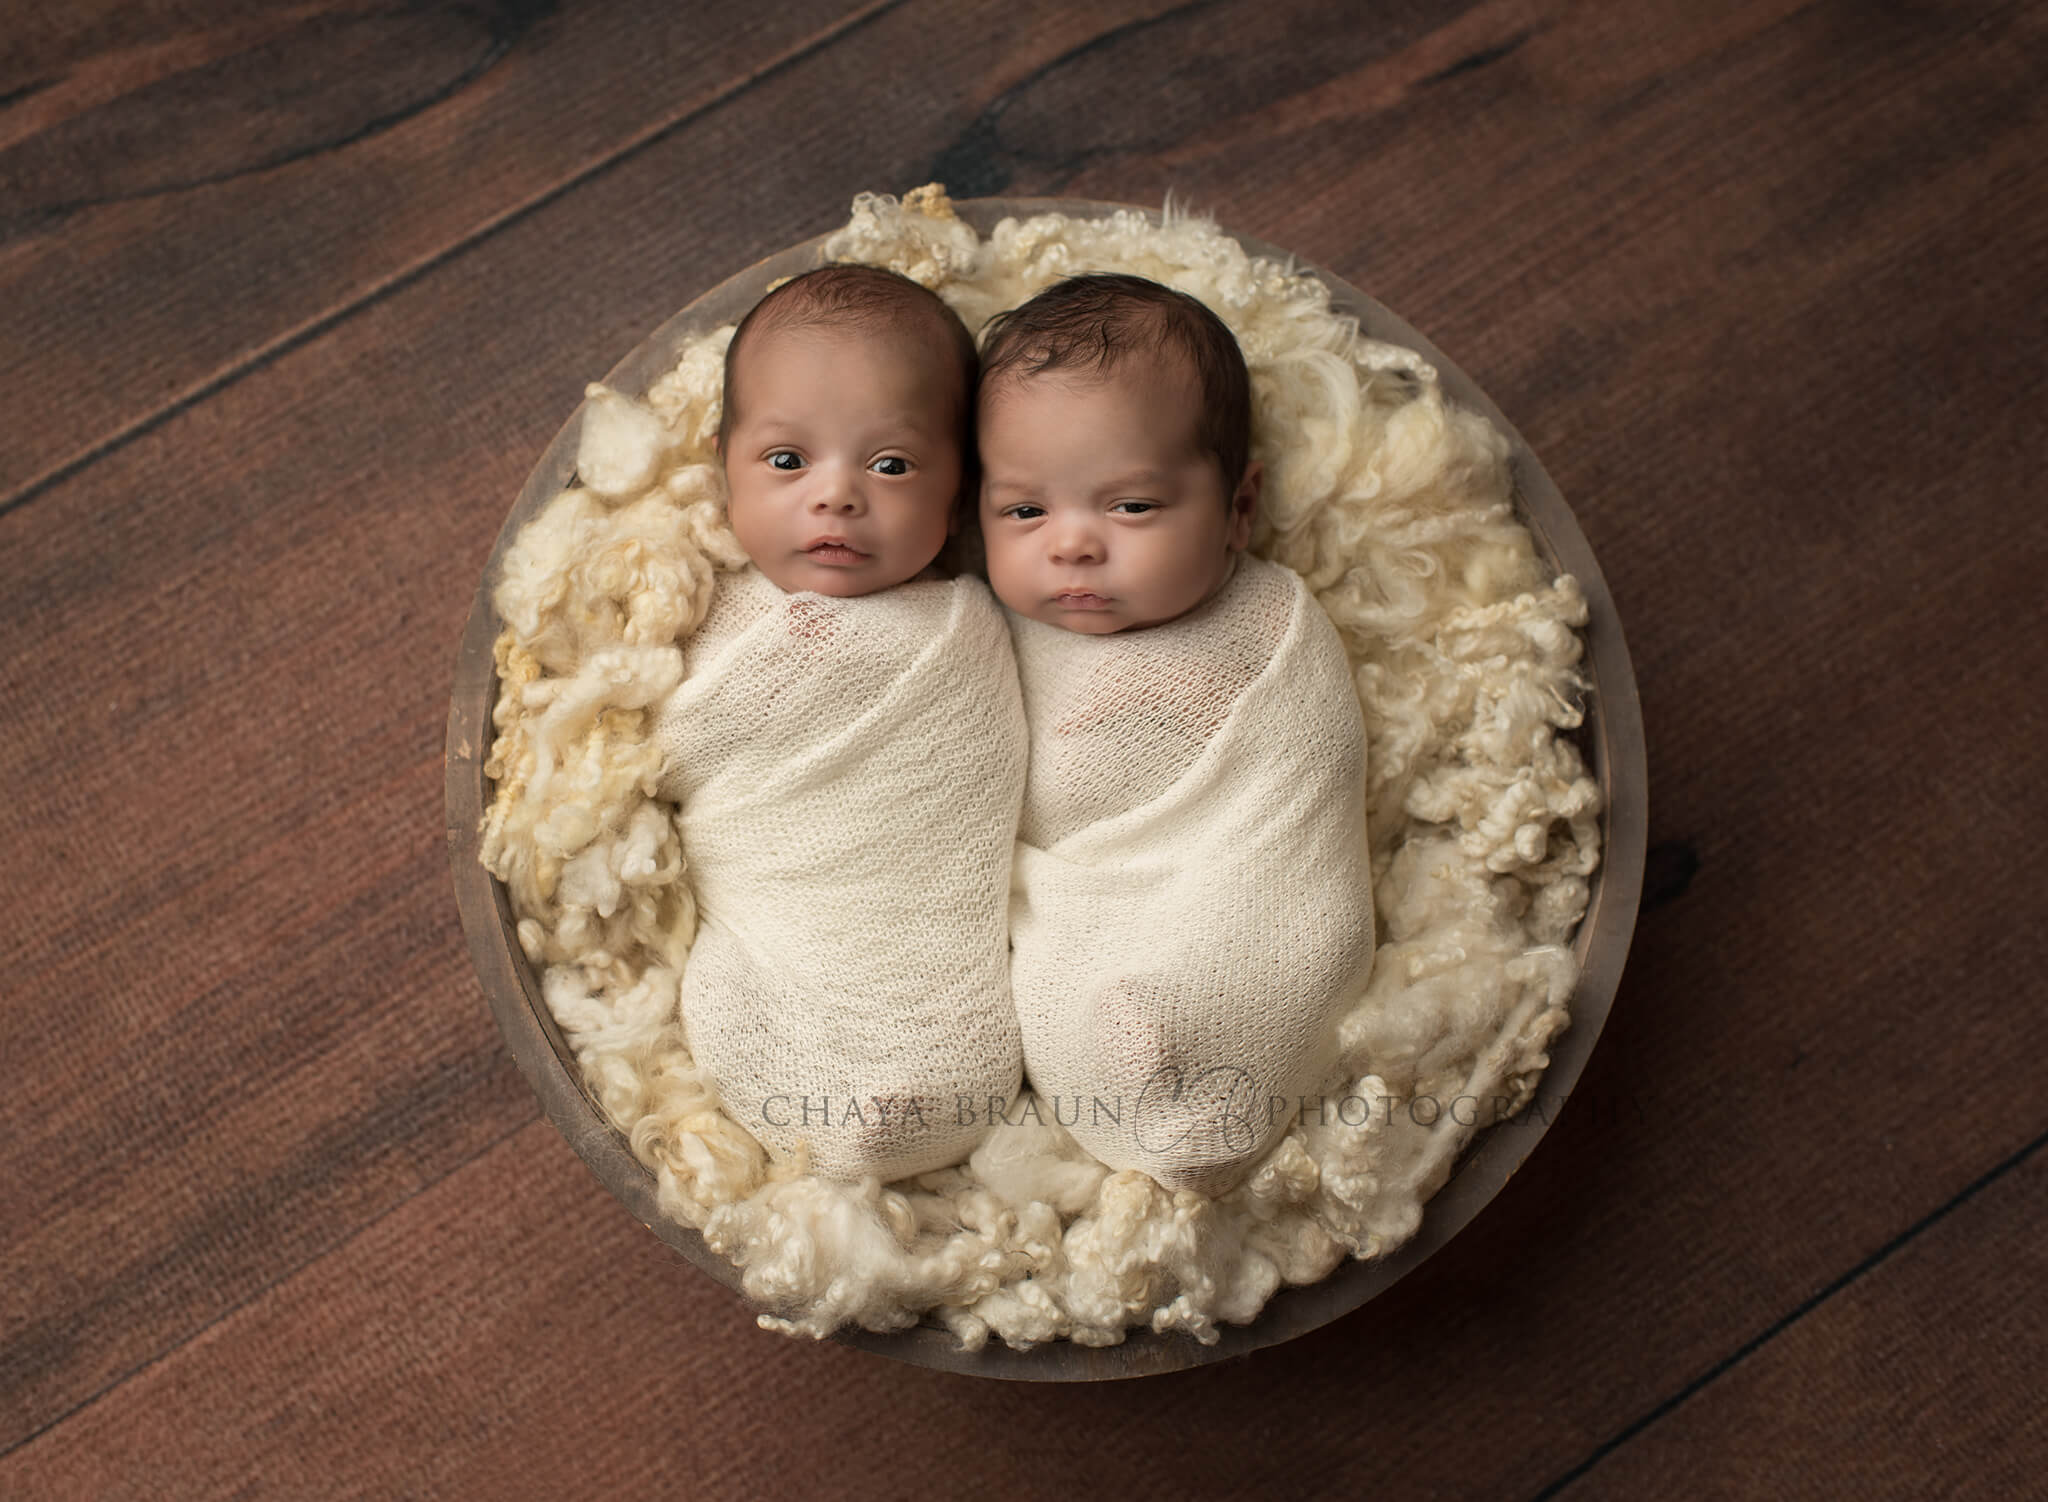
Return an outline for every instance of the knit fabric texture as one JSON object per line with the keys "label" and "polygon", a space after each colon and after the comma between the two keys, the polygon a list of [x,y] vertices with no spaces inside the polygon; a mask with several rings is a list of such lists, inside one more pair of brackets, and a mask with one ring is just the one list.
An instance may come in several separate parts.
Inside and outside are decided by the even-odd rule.
{"label": "knit fabric texture", "polygon": [[1336,1060],[1336,1024],[1364,986],[1373,936],[1364,804],[1365,734],[1339,637],[1294,573],[1249,557],[1214,599],[1174,623],[1106,636],[1075,634],[1010,613],[1030,727],[1031,763],[1010,911],[1016,1000],[1031,1083],[1082,1147],[1110,1168],[1141,1170],[1168,1189],[1226,1190],[1272,1146]]}
{"label": "knit fabric texture", "polygon": [[1025,734],[1016,673],[1000,609],[980,579],[916,582],[855,599],[786,593],[751,568],[725,577],[685,656],[686,679],[661,707],[653,736],[663,755],[660,794],[679,805],[683,856],[699,908],[699,927],[681,989],[681,1014],[692,1055],[714,1075],[725,1112],[786,1159],[832,1177],[897,1179],[962,1160],[1018,1090],[1020,1043],[1009,991],[1005,916],[1014,834],[1025,774]]}

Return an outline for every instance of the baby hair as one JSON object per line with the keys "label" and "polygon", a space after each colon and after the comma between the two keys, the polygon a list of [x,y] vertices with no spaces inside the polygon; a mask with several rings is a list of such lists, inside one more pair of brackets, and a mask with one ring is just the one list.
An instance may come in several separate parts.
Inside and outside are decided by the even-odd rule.
{"label": "baby hair", "polygon": [[920,342],[954,362],[959,372],[958,414],[963,455],[971,458],[971,396],[978,364],[973,339],[952,309],[931,290],[893,271],[868,265],[833,263],[799,274],[768,293],[741,320],[725,352],[719,446],[722,454],[736,419],[737,405],[734,377],[744,345],[770,331],[812,328],[842,330],[905,342]]}
{"label": "baby hair", "polygon": [[1200,300],[1151,280],[1127,274],[1096,273],[1075,276],[1052,285],[1023,304],[992,319],[983,332],[980,379],[983,392],[1004,376],[1027,377],[1065,369],[1102,377],[1132,356],[1172,350],[1187,358],[1201,394],[1199,441],[1216,458],[1229,496],[1243,478],[1249,462],[1251,408],[1249,374],[1240,348],[1229,328]]}

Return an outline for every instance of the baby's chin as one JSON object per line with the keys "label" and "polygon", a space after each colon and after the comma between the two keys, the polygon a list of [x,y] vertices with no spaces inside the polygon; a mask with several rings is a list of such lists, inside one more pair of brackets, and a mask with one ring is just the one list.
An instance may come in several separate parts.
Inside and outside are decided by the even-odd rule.
{"label": "baby's chin", "polygon": [[1060,594],[1050,598],[1018,588],[1007,594],[990,580],[999,600],[1012,611],[1042,624],[1080,634],[1102,636],[1141,631],[1177,621],[1203,608],[1221,594],[1235,573],[1236,557],[1233,553],[1226,566],[1210,578],[1202,579],[1199,592],[1185,588],[1140,587],[1139,595]]}
{"label": "baby's chin", "polygon": [[1135,623],[1101,612],[1057,612],[1051,615],[1041,614],[1038,618],[1046,623],[1080,634],[1107,635],[1142,628]]}
{"label": "baby's chin", "polygon": [[1033,602],[1033,608],[1025,609],[1012,605],[1019,613],[1044,624],[1078,634],[1102,636],[1141,631],[1179,619],[1206,602],[1198,602],[1169,613],[1153,615],[1134,613],[1119,602],[1104,607],[1076,608],[1053,602]]}
{"label": "baby's chin", "polygon": [[871,567],[829,567],[802,561],[781,561],[771,565],[754,560],[761,573],[785,593],[810,593],[833,598],[856,598],[879,593],[906,582],[916,574],[898,577],[898,571]]}
{"label": "baby's chin", "polygon": [[1032,599],[1024,601],[1003,600],[1004,604],[1016,613],[1041,624],[1079,634],[1103,636],[1141,629],[1150,622],[1135,620],[1119,608],[1071,608],[1055,602]]}

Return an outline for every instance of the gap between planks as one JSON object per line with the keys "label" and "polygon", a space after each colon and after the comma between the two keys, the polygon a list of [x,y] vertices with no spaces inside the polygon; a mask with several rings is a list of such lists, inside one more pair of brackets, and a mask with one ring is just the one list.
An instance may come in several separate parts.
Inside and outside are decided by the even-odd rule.
{"label": "gap between planks", "polygon": [[1593,1449],[1584,1459],[1535,1493],[1530,1502],[1549,1502],[1615,1452],[1882,1264],[1971,1199],[2034,1157],[2048,1142],[2048,1132],[2043,1132],[1905,1229],[1674,1393]]}
{"label": "gap between planks", "polygon": [[809,39],[773,57],[678,116],[643,129],[552,186],[483,220],[471,231],[429,255],[374,282],[356,296],[261,345],[156,410],[127,423],[80,454],[25,482],[14,494],[0,499],[0,517],[19,509],[224,390],[317,339],[354,316],[382,302],[575,190],[736,100],[760,84],[805,61],[910,1],[869,0]]}
{"label": "gap between planks", "polygon": [[536,1099],[533,1114],[500,1135],[438,1177],[389,1204],[304,1261],[250,1291],[247,1296],[197,1326],[154,1355],[128,1369],[0,1452],[0,1463],[109,1396],[131,1380],[167,1362],[199,1338],[233,1318],[307,1271],[345,1250],[386,1219],[493,1154],[545,1118]]}

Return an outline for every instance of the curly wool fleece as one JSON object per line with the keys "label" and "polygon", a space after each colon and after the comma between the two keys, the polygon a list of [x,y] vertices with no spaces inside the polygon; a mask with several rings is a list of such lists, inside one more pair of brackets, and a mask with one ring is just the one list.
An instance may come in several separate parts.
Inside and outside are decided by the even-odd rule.
{"label": "curly wool fleece", "polygon": [[1006,219],[983,241],[934,187],[898,200],[862,194],[824,258],[889,266],[938,291],[973,329],[1063,275],[1106,269],[1150,277],[1199,296],[1234,328],[1250,364],[1266,485],[1253,551],[1300,574],[1342,635],[1368,731],[1368,823],[1381,948],[1368,986],[1344,1019],[1329,1110],[1310,1107],[1244,1182],[1214,1200],[1094,1163],[1055,1119],[1058,1109],[1025,1095],[966,1163],[891,1185],[834,1183],[775,1163],[720,1107],[715,1083],[692,1062],[677,1004],[697,920],[672,813],[656,799],[652,713],[683,675],[679,642],[703,619],[718,574],[746,563],[725,522],[715,439],[727,326],[689,341],[676,367],[639,398],[593,386],[584,414],[576,484],[550,503],[508,548],[494,600],[504,622],[483,859],[508,888],[524,948],[595,1100],[657,1179],[661,1205],[737,1266],[768,1327],[820,1336],[846,1323],[887,1331],[935,1317],[971,1348],[994,1336],[1020,1347],[1057,1338],[1111,1345],[1133,1325],[1215,1339],[1217,1322],[1249,1322],[1279,1286],[1320,1280],[1346,1256],[1379,1257],[1404,1242],[1475,1128],[1475,1113],[1402,1108],[1472,1098],[1517,1111],[1532,1097],[1576,976],[1568,945],[1599,857],[1599,791],[1564,732],[1577,725],[1584,602],[1571,577],[1551,578],[1511,511],[1507,440],[1480,416],[1446,405],[1435,371],[1410,351],[1362,337],[1316,279],[1248,254],[1209,221],[1173,215]]}

